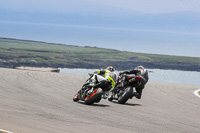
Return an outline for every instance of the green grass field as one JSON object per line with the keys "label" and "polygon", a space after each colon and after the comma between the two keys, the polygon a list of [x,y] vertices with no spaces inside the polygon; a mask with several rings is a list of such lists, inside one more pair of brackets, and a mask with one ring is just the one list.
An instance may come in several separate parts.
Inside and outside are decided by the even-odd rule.
{"label": "green grass field", "polygon": [[31,66],[31,63],[44,64],[49,65],[54,64],[58,64],[62,66],[72,66],[77,67],[83,65],[81,64],[88,65],[85,63],[89,63],[90,65],[95,67],[95,65],[99,66],[113,62],[110,64],[117,62],[136,62],[141,64],[143,63],[150,64],[154,64],[154,67],[161,64],[162,66],[166,64],[166,65],[171,64],[177,65],[182,64],[193,64],[197,67],[200,63],[200,58],[194,57],[187,57],[175,56],[163,55],[153,54],[137,53],[110,49],[106,49],[94,47],[82,47],[69,45],[50,43],[33,41],[25,40],[10,39],[6,38],[0,38],[0,57],[1,61],[10,63],[14,62],[19,64],[20,63],[29,63]]}

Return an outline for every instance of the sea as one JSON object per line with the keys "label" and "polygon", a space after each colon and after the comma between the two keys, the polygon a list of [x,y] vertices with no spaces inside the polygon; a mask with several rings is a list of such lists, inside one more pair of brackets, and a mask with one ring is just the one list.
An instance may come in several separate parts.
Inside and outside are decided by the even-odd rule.
{"label": "sea", "polygon": [[[156,82],[163,82],[174,83],[190,85],[200,85],[200,72],[192,71],[188,71],[172,70],[154,69],[148,69],[149,73],[149,81]],[[91,73],[99,69],[78,69],[62,68],[64,69],[60,69],[60,73],[76,74],[83,75],[88,75],[88,73]],[[116,75],[117,74],[121,71],[116,71]]]}

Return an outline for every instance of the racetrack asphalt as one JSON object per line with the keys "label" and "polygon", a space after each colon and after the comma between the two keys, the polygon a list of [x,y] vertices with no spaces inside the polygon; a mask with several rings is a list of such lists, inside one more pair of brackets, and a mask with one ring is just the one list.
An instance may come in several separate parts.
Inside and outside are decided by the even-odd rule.
{"label": "racetrack asphalt", "polygon": [[107,100],[102,99],[100,102],[93,105],[86,105],[81,102],[73,102],[73,96],[81,87],[88,77],[88,76],[47,72],[0,68],[0,129],[8,130],[14,133],[79,133],[77,132],[86,133],[90,132],[101,133],[108,133],[112,132],[119,133],[200,133],[200,98],[192,94],[195,90],[200,89],[200,85],[187,85],[167,83],[149,82],[144,89],[141,101],[135,98],[128,100],[126,104],[122,105],[117,103],[116,101],[110,102]]}

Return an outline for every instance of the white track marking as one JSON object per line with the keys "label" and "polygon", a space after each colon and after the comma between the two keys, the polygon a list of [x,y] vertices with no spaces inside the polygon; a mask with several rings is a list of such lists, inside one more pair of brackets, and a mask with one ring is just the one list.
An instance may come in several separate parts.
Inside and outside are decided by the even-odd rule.
{"label": "white track marking", "polygon": [[200,88],[199,90],[194,91],[194,94],[198,97],[200,97],[199,92],[200,92]]}
{"label": "white track marking", "polygon": [[0,130],[1,131],[7,133],[14,133],[12,132],[1,129]]}

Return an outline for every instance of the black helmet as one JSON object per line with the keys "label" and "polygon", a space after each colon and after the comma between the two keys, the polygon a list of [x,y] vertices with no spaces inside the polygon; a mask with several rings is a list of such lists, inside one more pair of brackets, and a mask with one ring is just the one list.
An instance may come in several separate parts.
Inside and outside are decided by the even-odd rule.
{"label": "black helmet", "polygon": [[115,70],[114,67],[110,66],[109,65],[106,69],[112,72],[116,71]]}

